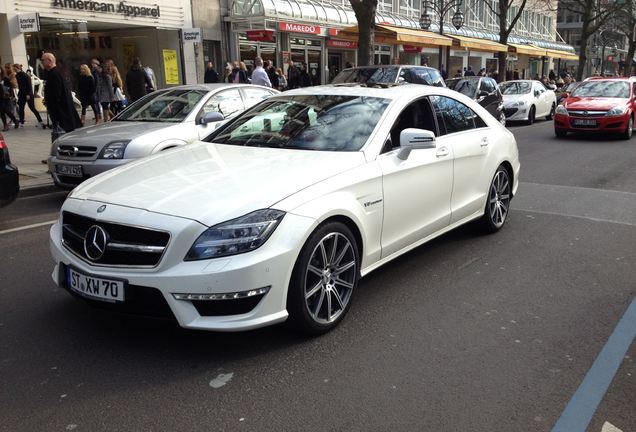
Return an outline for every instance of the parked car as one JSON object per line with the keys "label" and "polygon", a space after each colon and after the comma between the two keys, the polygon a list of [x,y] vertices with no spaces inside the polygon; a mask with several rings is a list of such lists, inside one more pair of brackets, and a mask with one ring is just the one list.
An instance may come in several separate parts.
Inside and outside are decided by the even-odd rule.
{"label": "parked car", "polygon": [[341,321],[349,309],[360,277],[419,245],[470,221],[479,220],[486,232],[500,231],[508,218],[510,202],[518,186],[519,160],[515,136],[473,100],[449,89],[417,85],[402,85],[385,88],[326,86],[297,89],[271,97],[242,114],[202,141],[125,165],[105,175],[89,179],[70,193],[62,208],[60,218],[50,231],[50,247],[56,266],[52,276],[57,284],[90,303],[123,311],[172,315],[184,328],[229,331],[253,329],[290,319],[297,328],[313,334],[329,331]]}
{"label": "parked car", "polygon": [[65,188],[72,188],[91,177],[136,159],[196,141],[210,134],[220,123],[212,122],[210,113],[219,113],[229,119],[266,98],[279,92],[270,88],[252,85],[238,84],[204,84],[179,86],[156,91],[133,103],[107,123],[81,128],[63,135],[53,143],[48,161],[49,169],[56,185]]}
{"label": "parked car", "polygon": [[422,84],[440,87],[445,87],[446,85],[440,73],[437,69],[423,66],[401,65],[377,65],[373,66],[365,66],[349,68],[343,70],[333,79],[332,84],[353,83],[407,83]]}
{"label": "parked car", "polygon": [[534,123],[535,119],[539,117],[545,117],[547,121],[553,118],[557,104],[555,92],[546,88],[540,81],[534,80],[513,80],[500,83],[499,87],[503,95],[504,105],[504,112],[508,121],[524,121],[528,124]]}
{"label": "parked car", "polygon": [[11,163],[9,153],[8,147],[2,134],[0,134],[0,207],[8,205],[17,197],[19,190],[19,172],[17,167]]}
{"label": "parked car", "polygon": [[556,90],[555,93],[557,97],[557,105],[563,102],[578,85],[581,83],[576,81],[572,81],[569,83],[565,84],[561,87]]}
{"label": "parked car", "polygon": [[636,86],[636,78],[611,78],[588,80],[581,82],[556,110],[554,122],[555,133],[557,137],[564,137],[569,132],[598,132],[619,134],[623,139],[630,139],[633,133],[634,119],[636,108],[634,87]]}
{"label": "parked car", "polygon": [[477,76],[468,76],[466,77],[446,79],[446,86],[475,100],[491,114],[504,125],[506,124],[506,117],[503,108],[503,97],[497,83],[493,78]]}

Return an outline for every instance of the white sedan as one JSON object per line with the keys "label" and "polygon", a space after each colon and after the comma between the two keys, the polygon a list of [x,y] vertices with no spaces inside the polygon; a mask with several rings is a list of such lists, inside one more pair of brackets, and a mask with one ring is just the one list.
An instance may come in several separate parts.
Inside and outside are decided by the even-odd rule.
{"label": "white sedan", "polygon": [[409,84],[390,88],[341,85],[299,89],[269,98],[223,126],[204,141],[146,158],[89,179],[70,193],[50,234],[50,247],[56,266],[52,276],[57,284],[87,302],[121,311],[174,317],[185,328],[227,331],[252,329],[291,319],[297,328],[313,334],[329,331],[342,320],[350,306],[360,278],[406,252],[469,221],[478,220],[488,233],[500,230],[508,218],[510,202],[517,187],[520,167],[515,137],[476,102],[450,89]]}
{"label": "white sedan", "polygon": [[536,118],[543,117],[547,120],[551,120],[555,113],[557,102],[555,91],[546,88],[540,81],[534,80],[514,80],[505,82],[498,84],[503,95],[504,112],[508,121],[524,121],[530,124],[534,123]]}

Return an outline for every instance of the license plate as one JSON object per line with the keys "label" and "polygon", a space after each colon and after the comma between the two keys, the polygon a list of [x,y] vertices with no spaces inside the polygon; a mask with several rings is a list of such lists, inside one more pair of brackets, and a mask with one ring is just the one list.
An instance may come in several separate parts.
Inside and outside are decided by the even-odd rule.
{"label": "license plate", "polygon": [[81,273],[67,266],[67,285],[70,289],[79,294],[88,297],[99,300],[113,302],[124,302],[125,281],[119,280],[106,279],[92,276]]}
{"label": "license plate", "polygon": [[74,177],[83,177],[82,165],[56,165],[55,168],[56,173],[62,175]]}
{"label": "license plate", "polygon": [[574,119],[573,122],[574,125],[581,126],[596,126],[596,120],[590,119]]}

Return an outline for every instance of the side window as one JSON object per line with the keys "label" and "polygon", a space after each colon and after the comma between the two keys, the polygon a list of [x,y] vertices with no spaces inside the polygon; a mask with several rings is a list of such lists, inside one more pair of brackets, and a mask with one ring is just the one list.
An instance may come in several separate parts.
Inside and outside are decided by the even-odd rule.
{"label": "side window", "polygon": [[440,74],[436,70],[428,68],[412,68],[413,82],[420,84],[424,84],[436,86],[441,86],[442,78]]}
{"label": "side window", "polygon": [[203,113],[214,111],[221,113],[226,118],[239,111],[245,109],[243,102],[238,89],[231,89],[219,93],[210,98],[203,108]]}
{"label": "side window", "polygon": [[[469,108],[465,105],[451,98],[443,96],[431,96],[431,100],[433,104],[438,121],[440,123],[440,131],[442,135],[455,133],[476,128],[475,127],[474,117],[479,117]],[[445,130],[441,127],[443,123]]]}
{"label": "side window", "polygon": [[272,93],[268,91],[263,89],[253,88],[243,88],[244,94],[246,99],[245,103],[247,108],[249,108],[272,95]]}
{"label": "side window", "polygon": [[632,88],[633,86],[632,93],[632,97],[636,97],[636,82],[634,84],[633,82]]}
{"label": "side window", "polygon": [[[429,101],[427,98],[422,98],[410,104],[402,110],[395,122],[390,132],[392,148],[400,147],[400,135],[403,130],[409,128],[415,128],[429,130],[435,133],[436,136],[439,136],[433,110]],[[390,148],[384,148],[383,153],[392,149]]]}

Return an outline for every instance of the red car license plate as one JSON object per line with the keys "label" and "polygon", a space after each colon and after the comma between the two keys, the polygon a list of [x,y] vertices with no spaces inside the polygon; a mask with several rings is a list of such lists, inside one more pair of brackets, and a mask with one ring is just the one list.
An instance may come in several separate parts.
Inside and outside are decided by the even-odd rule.
{"label": "red car license plate", "polygon": [[590,119],[575,119],[574,118],[573,123],[575,126],[595,126],[597,125],[596,120]]}

